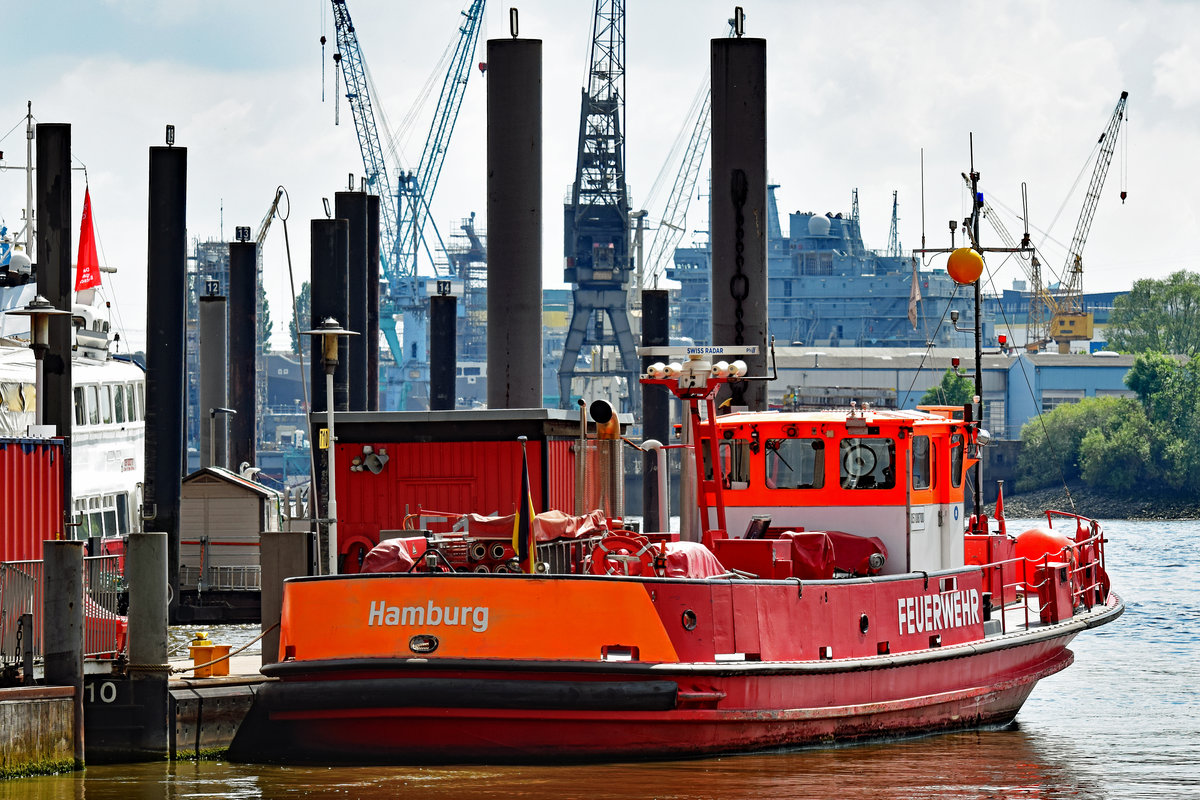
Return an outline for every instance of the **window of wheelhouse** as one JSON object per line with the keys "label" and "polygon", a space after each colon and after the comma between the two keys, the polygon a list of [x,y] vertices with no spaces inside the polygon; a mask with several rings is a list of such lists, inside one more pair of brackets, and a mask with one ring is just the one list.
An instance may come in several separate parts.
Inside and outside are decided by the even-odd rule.
{"label": "window of wheelhouse", "polygon": [[818,438],[767,439],[765,455],[766,487],[773,489],[821,489],[824,485],[824,459],[825,441]]}
{"label": "window of wheelhouse", "polygon": [[840,476],[840,484],[843,489],[891,489],[896,485],[895,455],[895,441],[890,438],[848,438],[841,441],[839,454]]}
{"label": "window of wheelhouse", "polygon": [[950,438],[950,475],[951,485],[956,488],[962,485],[963,476],[964,454],[964,436],[960,433],[953,433]]}
{"label": "window of wheelhouse", "polygon": [[911,436],[912,458],[912,489],[917,490],[930,489],[934,482],[933,476],[934,458],[930,436]]}
{"label": "window of wheelhouse", "polygon": [[[748,439],[725,439],[718,442],[718,451],[721,474],[724,488],[745,489],[749,484],[750,443]],[[712,479],[709,441],[702,442],[705,461],[706,480]]]}

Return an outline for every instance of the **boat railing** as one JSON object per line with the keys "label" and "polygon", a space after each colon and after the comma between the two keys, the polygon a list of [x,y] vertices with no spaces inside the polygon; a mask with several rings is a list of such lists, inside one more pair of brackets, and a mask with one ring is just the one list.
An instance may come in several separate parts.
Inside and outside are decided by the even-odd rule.
{"label": "boat railing", "polygon": [[261,567],[257,565],[208,565],[207,567],[191,565],[180,565],[180,586],[185,589],[203,591],[261,591]]}
{"label": "boat railing", "polygon": [[[1011,616],[1016,615],[1026,629],[1035,621],[1050,622],[1069,616],[1074,609],[1085,608],[1089,610],[1106,599],[1108,588],[1104,566],[1103,536],[1098,525],[1086,518],[1078,517],[1080,521],[1092,524],[1078,528],[1090,534],[1055,552],[1044,554],[1039,561],[1019,556],[980,565],[985,585],[996,602],[1002,632],[1008,633]],[[1069,608],[1053,611],[1052,606],[1057,602],[1055,581],[1066,583],[1069,593]]]}
{"label": "boat railing", "polygon": [[[0,562],[0,662],[7,671],[24,664],[27,653],[35,664],[43,660],[44,576],[44,562],[40,560]],[[120,556],[84,557],[83,574],[84,658],[90,660],[111,659],[124,650],[126,621],[120,614],[120,601],[125,588],[119,564]]]}

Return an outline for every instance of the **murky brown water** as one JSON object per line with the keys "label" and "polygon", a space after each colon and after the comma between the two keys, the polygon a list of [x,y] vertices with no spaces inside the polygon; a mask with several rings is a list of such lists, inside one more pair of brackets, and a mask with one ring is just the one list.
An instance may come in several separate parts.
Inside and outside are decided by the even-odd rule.
{"label": "murky brown water", "polygon": [[0,786],[0,798],[122,798],[286,798],[290,797],[413,798],[593,798],[597,800],[644,798],[832,798],[874,800],[932,798],[1061,797],[1067,789],[1074,798],[1110,797],[1070,766],[1081,755],[1073,746],[1049,745],[1041,736],[1010,730],[941,736],[886,744],[676,762],[555,767],[439,768],[306,768],[249,766],[210,762],[88,768],[84,776],[24,779]]}

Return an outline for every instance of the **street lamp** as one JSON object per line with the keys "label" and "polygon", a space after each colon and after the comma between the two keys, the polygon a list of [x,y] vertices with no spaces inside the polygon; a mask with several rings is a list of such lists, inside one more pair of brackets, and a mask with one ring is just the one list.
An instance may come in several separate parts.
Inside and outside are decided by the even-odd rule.
{"label": "street lamp", "polygon": [[339,338],[359,334],[342,328],[335,318],[326,318],[315,329],[301,332],[305,335],[321,336],[323,357],[326,379],[326,408],[328,433],[328,491],[327,508],[328,526],[327,530],[328,574],[336,574],[337,570],[336,552],[337,532],[335,449],[336,440],[334,422],[334,375],[338,362]]}
{"label": "street lamp", "polygon": [[23,309],[5,312],[12,315],[30,317],[31,339],[31,348],[34,353],[36,368],[35,388],[36,396],[35,406],[36,412],[36,424],[40,426],[44,422],[43,365],[44,357],[49,349],[49,322],[51,317],[62,316],[71,316],[71,312],[58,309],[43,296],[38,295]]}

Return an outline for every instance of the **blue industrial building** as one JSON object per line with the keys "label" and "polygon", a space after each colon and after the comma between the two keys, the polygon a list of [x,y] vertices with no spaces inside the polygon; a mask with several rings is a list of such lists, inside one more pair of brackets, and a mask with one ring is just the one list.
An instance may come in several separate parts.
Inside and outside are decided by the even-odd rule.
{"label": "blue industrial building", "polygon": [[[827,349],[788,347],[777,349],[779,380],[770,384],[769,403],[774,407],[849,408],[851,401],[884,408],[915,408],[928,388],[939,384],[945,371],[955,366],[973,376],[973,350],[956,348],[915,351],[893,348],[847,348]],[[983,357],[984,425],[996,439],[1019,439],[1021,427],[1038,415],[1064,403],[1100,396],[1135,396],[1123,382],[1135,357],[1108,352],[1060,354],[1059,353],[992,352]]]}

